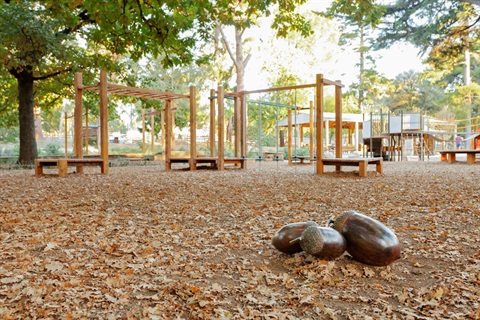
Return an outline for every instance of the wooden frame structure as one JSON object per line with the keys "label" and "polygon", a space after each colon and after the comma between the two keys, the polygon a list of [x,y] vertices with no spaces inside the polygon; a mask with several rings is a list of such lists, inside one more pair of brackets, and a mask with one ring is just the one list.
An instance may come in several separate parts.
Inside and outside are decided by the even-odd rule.
{"label": "wooden frame structure", "polygon": [[[241,148],[242,136],[246,137],[246,118],[241,117],[243,102],[243,93],[225,93],[223,86],[218,86],[216,91],[212,89],[210,92],[210,124],[209,139],[210,155],[207,157],[201,156],[197,156],[196,149],[196,105],[190,104],[190,158],[175,158],[171,157],[167,158],[170,153],[166,151],[166,170],[171,170],[171,163],[189,163],[189,170],[196,170],[198,164],[206,164],[212,168],[220,170],[224,170],[226,164],[232,164],[236,166],[240,166],[242,169],[246,169],[246,160],[245,153]],[[235,143],[235,157],[231,158],[225,157],[225,114],[224,101],[226,96],[234,98],[234,109]],[[218,152],[215,148],[215,134],[217,130],[218,148]],[[217,156],[215,155],[215,151],[217,151]]]}
{"label": "wooden frame structure", "polygon": [[[172,163],[189,163],[189,170],[197,170],[197,164],[207,164],[219,170],[223,170],[226,164],[232,164],[246,168],[247,152],[246,126],[247,118],[246,98],[247,94],[310,88],[315,88],[316,134],[316,174],[324,174],[324,165],[335,165],[338,172],[342,165],[360,167],[360,176],[365,176],[368,164],[375,164],[378,172],[382,173],[382,160],[376,158],[342,159],[342,143],[341,139],[342,125],[342,85],[340,81],[332,81],[324,78],[322,74],[317,74],[315,83],[295,86],[281,87],[231,93],[225,93],[223,87],[219,86],[216,91],[211,89],[210,104],[210,157],[198,157],[196,147],[196,88],[192,85],[188,95],[165,92],[113,84],[107,82],[107,74],[102,69],[99,84],[92,86],[83,86],[81,73],[75,73],[75,104],[74,127],[74,148],[75,158],[55,161],[46,158],[43,164],[41,160],[36,161],[36,174],[43,174],[43,166],[52,165],[58,166],[61,175],[66,175],[66,168],[74,165],[79,173],[83,173],[83,166],[92,165],[100,165],[102,173],[108,173],[108,93],[166,101],[165,114],[165,170],[171,170]],[[82,114],[82,100],[83,90],[97,91],[100,95],[100,158],[93,160],[83,160]],[[190,158],[171,158],[173,126],[173,101],[177,99],[189,99],[190,105]],[[324,127],[323,123],[324,97],[324,86],[335,85],[335,133],[336,159],[323,159],[323,145]],[[225,124],[224,105],[224,100],[226,96],[234,97],[235,158],[225,158],[224,153]],[[218,156],[215,157],[215,124],[218,124]],[[214,97],[216,93],[218,113],[216,114],[215,102]],[[289,127],[291,127],[291,112],[289,108]],[[313,112],[313,104],[309,109]],[[214,120],[217,115],[218,123]]]}
{"label": "wooden frame structure", "polygon": [[[166,144],[165,148],[166,154],[166,164],[169,163],[171,151],[172,123],[172,104],[175,99],[189,99],[191,108],[195,109],[196,99],[195,95],[196,91],[195,86],[190,86],[190,95],[177,94],[170,92],[164,92],[153,90],[107,83],[107,73],[102,70],[100,74],[100,81],[97,85],[91,86],[83,86],[81,73],[75,73],[75,86],[76,90],[75,103],[74,148],[75,152],[75,156],[78,160],[83,158],[83,145],[81,132],[82,124],[82,90],[98,91],[100,95],[100,149],[101,159],[103,160],[102,173],[108,173],[108,93],[141,98],[147,98],[166,101],[166,108],[165,112],[166,124]],[[83,169],[81,165],[78,165],[79,171]]]}
{"label": "wooden frame structure", "polygon": [[[343,86],[341,81],[333,81],[324,78],[322,74],[316,74],[316,83],[294,86],[282,87],[248,91],[244,91],[242,102],[245,103],[245,96],[248,94],[311,88],[315,88],[315,102],[316,122],[315,126],[316,132],[316,174],[324,174],[324,167],[330,165],[335,165],[337,171],[341,171],[341,166],[359,166],[359,176],[365,176],[368,164],[375,164],[377,173],[382,173],[383,162],[381,158],[364,158],[352,159],[354,158],[342,159],[343,152],[342,147],[342,90]],[[324,105],[324,86],[335,86],[335,159],[324,159],[323,155],[324,147],[323,139],[324,135],[324,121],[323,117]],[[242,155],[244,158],[246,149],[246,137],[242,135]],[[288,139],[291,139],[291,110],[289,110],[288,120],[289,124],[289,130]],[[246,119],[246,114],[242,113],[242,119]],[[289,148],[291,148],[291,141],[288,142]],[[309,110],[313,111],[313,105]],[[245,107],[242,107],[244,113]],[[311,122],[310,126],[314,126]]]}

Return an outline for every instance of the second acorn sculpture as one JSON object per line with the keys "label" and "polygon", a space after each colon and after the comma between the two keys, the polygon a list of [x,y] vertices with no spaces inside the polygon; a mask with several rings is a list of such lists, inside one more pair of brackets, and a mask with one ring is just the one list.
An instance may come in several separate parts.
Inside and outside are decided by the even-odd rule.
{"label": "second acorn sculpture", "polygon": [[345,238],[337,231],[331,228],[314,225],[306,228],[302,233],[300,237],[291,241],[291,243],[299,243],[301,248],[307,253],[318,258],[325,260],[331,260],[340,257],[345,252],[347,244]]}
{"label": "second acorn sculpture", "polygon": [[354,211],[345,211],[335,220],[330,220],[327,224],[333,224],[333,228],[339,232],[345,237],[347,244],[346,251],[356,260],[363,263],[375,266],[385,266],[390,264],[401,257],[401,248],[398,239],[393,231],[377,220]]}

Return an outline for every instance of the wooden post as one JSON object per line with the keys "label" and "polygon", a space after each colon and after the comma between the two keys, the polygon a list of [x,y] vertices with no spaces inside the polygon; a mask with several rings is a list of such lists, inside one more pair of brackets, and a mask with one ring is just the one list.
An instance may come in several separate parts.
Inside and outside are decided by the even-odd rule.
{"label": "wooden post", "polygon": [[291,165],[292,165],[293,161],[292,156],[292,133],[292,109],[290,108],[288,108],[288,122],[287,139],[288,159],[288,164]]}
{"label": "wooden post", "polygon": [[164,153],[165,143],[165,110],[162,110],[161,113],[161,143],[160,141],[161,147],[161,151],[162,149]]}
{"label": "wooden post", "polygon": [[171,158],[172,136],[172,119],[171,100],[166,100],[165,117],[165,149],[164,153],[165,157],[165,169],[166,171],[171,170],[171,164],[170,160]]}
{"label": "wooden post", "polygon": [[154,154],[154,141],[155,131],[154,125],[155,127],[155,120],[154,109],[155,108],[151,107],[151,147],[152,157]]}
{"label": "wooden post", "polygon": [[68,125],[67,120],[68,122],[67,112],[64,112],[64,150],[65,158],[68,158],[68,135],[67,131],[68,129]]}
{"label": "wooden post", "polygon": [[78,72],[75,75],[75,99],[74,122],[74,152],[75,158],[83,158],[83,148],[82,143],[83,145],[82,128],[82,113],[83,105],[82,97],[83,93],[82,74]]}
{"label": "wooden post", "polygon": [[[78,72],[75,75],[75,99],[74,122],[74,152],[75,158],[79,159],[83,158],[83,147],[82,124],[82,119],[83,99],[82,97],[83,93],[82,74]],[[77,173],[83,173],[83,166],[77,166]]]}
{"label": "wooden post", "polygon": [[142,104],[142,156],[145,156],[146,150],[146,138],[145,134],[146,130],[145,115],[145,110]]}
{"label": "wooden post", "polygon": [[313,160],[314,158],[314,120],[313,115],[314,117],[313,101],[310,101],[310,106],[309,125],[309,131],[310,129],[309,136],[309,143],[310,159],[310,163],[313,164],[312,158]]}
{"label": "wooden post", "polygon": [[190,170],[196,170],[196,160],[197,156],[196,147],[196,127],[197,129],[196,122],[196,90],[195,86],[190,86]]}
{"label": "wooden post", "polygon": [[[89,113],[88,106],[86,106],[86,110],[85,115],[86,113],[85,120],[86,118],[85,123],[85,152],[88,156],[89,152],[88,148],[89,134],[89,122],[88,115]],[[97,140],[98,142],[98,138],[97,136]]]}
{"label": "wooden post", "polygon": [[108,151],[108,96],[107,75],[106,71],[102,70],[100,74],[100,117],[101,153],[101,157],[103,160],[103,165],[102,172],[106,174],[108,173],[108,164],[109,160]]}
{"label": "wooden post", "polygon": [[[240,98],[238,98],[235,94],[234,101],[234,134],[235,154],[235,158],[240,158],[241,156],[241,132],[240,128],[241,118],[241,103]],[[235,93],[238,93],[238,89],[239,88],[235,87]]]}
{"label": "wooden post", "polygon": [[316,138],[316,155],[317,159],[316,164],[316,170],[317,174],[324,174],[323,155],[323,97],[324,93],[323,78],[323,74],[317,74],[316,77]]}
{"label": "wooden post", "polygon": [[[241,115],[240,122],[240,135],[241,143],[240,141],[241,149],[241,158],[246,160],[247,156],[247,112],[246,97],[245,93],[242,93],[240,100],[240,111]],[[247,167],[247,161],[243,160],[245,161],[242,161],[242,169],[246,169]]]}
{"label": "wooden post", "polygon": [[[336,154],[336,158],[342,158],[343,151],[342,148],[342,95],[342,90],[341,86],[336,84],[335,87],[335,132]],[[339,79],[336,82],[340,83]]]}
{"label": "wooden post", "polygon": [[225,126],[224,103],[224,89],[222,86],[218,86],[217,100],[218,110],[218,170],[224,170],[224,138],[225,134],[224,132]]}
{"label": "wooden post", "polygon": [[215,119],[216,115],[215,104],[215,99],[213,98],[215,95],[215,90],[211,88],[210,93],[210,122],[209,139],[210,157],[215,157],[216,146],[215,143],[216,142],[215,135],[216,129],[215,131],[215,126],[216,122]]}

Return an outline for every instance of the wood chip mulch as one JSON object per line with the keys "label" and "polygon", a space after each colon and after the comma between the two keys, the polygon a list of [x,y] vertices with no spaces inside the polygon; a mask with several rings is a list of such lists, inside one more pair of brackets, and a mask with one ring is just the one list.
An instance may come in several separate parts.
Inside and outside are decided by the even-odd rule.
{"label": "wood chip mulch", "polygon": [[[349,172],[314,175],[312,166],[290,166],[273,163],[250,164],[247,170],[164,171],[161,165],[113,167],[108,175],[100,175],[97,168],[86,168],[84,175],[70,174],[64,179],[55,175],[56,170],[46,170],[50,175],[35,178],[33,170],[0,170],[0,317],[4,319],[480,319],[480,164],[425,162],[384,162],[384,173],[380,176],[370,167],[366,178],[359,178],[355,168],[345,168]],[[278,229],[288,223],[313,220],[322,225],[345,210],[354,210],[379,220],[395,232],[402,246],[402,258],[387,267],[373,267],[355,261],[347,253],[333,261],[318,260],[303,252],[292,255],[280,253],[271,244],[271,238]]]}

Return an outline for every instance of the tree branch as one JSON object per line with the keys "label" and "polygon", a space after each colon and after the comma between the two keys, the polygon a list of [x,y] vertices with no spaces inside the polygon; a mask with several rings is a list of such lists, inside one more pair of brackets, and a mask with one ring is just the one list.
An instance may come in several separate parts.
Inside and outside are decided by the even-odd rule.
{"label": "tree branch", "polygon": [[80,20],[79,24],[72,28],[68,27],[57,33],[60,34],[69,34],[75,32],[80,29],[85,25],[88,24],[93,23],[96,21],[92,19],[91,19],[90,15],[89,15],[87,10],[82,10],[78,15],[78,17],[82,20]]}
{"label": "tree branch", "polygon": [[246,68],[249,61],[252,55],[253,54],[248,54],[246,58],[244,60],[243,64],[244,68]]}
{"label": "tree branch", "polygon": [[72,68],[70,66],[69,68],[62,70],[57,71],[53,73],[38,77],[33,77],[33,80],[37,81],[38,80],[43,80],[51,78],[64,73],[71,72],[72,70]]}
{"label": "tree branch", "polygon": [[234,63],[236,67],[238,67],[238,63],[236,60],[235,56],[232,51],[230,47],[226,37],[224,33],[224,31],[222,27],[218,21],[215,22],[218,29],[219,29],[222,36],[221,40],[224,45],[225,46],[230,57]]}

